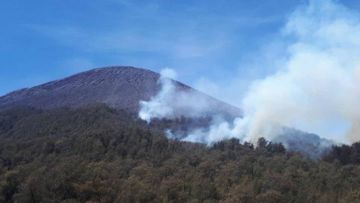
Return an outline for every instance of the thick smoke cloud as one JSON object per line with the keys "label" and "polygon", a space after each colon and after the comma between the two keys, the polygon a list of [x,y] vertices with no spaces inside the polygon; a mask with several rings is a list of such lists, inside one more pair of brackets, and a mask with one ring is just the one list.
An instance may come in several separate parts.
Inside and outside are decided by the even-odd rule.
{"label": "thick smoke cloud", "polygon": [[[293,127],[302,130],[316,133],[325,138],[341,142],[352,142],[360,140],[360,111],[357,107],[360,103],[360,20],[359,14],[331,0],[311,0],[307,4],[296,9],[289,18],[279,36],[281,43],[286,43],[282,58],[273,59],[280,61],[282,65],[278,67],[275,72],[262,79],[253,82],[240,106],[244,112],[244,117],[235,119],[231,122],[227,122],[221,119],[213,119],[213,125],[207,129],[196,129],[183,140],[198,142],[211,143],[232,137],[239,138],[244,141],[255,141],[260,137],[265,137],[271,140],[283,130],[282,126]],[[138,115],[149,122],[153,117],[161,118],[173,116],[174,110],[178,108],[179,104],[169,105],[176,93],[170,83],[161,78],[162,89],[157,96],[150,101],[141,103],[142,109]],[[183,100],[188,102],[187,106],[180,105],[183,109],[190,108],[190,112],[198,107],[201,109],[194,112],[198,115],[205,111],[199,105],[193,106],[190,100]]]}
{"label": "thick smoke cloud", "polygon": [[[270,139],[275,134],[272,126],[290,126],[312,132],[316,132],[328,138],[343,142],[359,140],[358,124],[360,113],[357,107],[360,101],[360,37],[360,15],[335,2],[327,0],[310,1],[308,5],[298,9],[292,14],[283,31],[283,38],[292,42],[288,44],[286,52],[286,63],[274,74],[269,76],[262,80],[254,82],[243,102],[245,113],[250,119],[248,136],[255,138],[266,134]],[[338,135],[325,131],[326,128],[337,131]],[[352,126],[350,131],[347,126]]]}

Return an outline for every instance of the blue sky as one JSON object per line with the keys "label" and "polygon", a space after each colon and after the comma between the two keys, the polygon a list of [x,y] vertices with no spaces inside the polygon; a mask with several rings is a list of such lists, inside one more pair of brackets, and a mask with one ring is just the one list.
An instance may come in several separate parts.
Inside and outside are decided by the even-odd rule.
{"label": "blue sky", "polygon": [[[256,62],[256,54],[276,37],[290,13],[297,7],[305,4],[306,0],[260,0],[256,1],[230,0],[225,1],[213,0],[92,0],[13,0],[0,2],[0,21],[1,25],[0,38],[0,95],[24,87],[29,87],[66,76],[92,68],[113,65],[127,65],[147,68],[157,72],[166,67],[175,69],[178,73],[178,79],[192,85],[198,84],[199,80],[219,83],[226,83],[235,72],[243,78],[256,77],[266,72],[267,66],[262,70],[253,72],[248,64]],[[348,0],[341,3],[356,10],[360,10],[360,4],[355,1]]]}

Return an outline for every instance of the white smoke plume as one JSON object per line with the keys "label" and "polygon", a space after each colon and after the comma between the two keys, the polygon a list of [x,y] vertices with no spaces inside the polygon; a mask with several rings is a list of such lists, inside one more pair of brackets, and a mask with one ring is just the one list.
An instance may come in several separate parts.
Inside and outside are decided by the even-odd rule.
{"label": "white smoke plume", "polygon": [[209,129],[205,128],[200,128],[196,129],[191,132],[185,137],[182,139],[183,141],[203,143],[210,145],[217,142],[228,139],[232,138],[236,138],[240,140],[243,140],[246,132],[246,124],[245,119],[239,118],[235,118],[233,122],[231,123],[227,121],[220,119],[219,120],[215,119],[213,120],[212,124]]}
{"label": "white smoke plume", "polygon": [[[306,6],[299,8],[292,14],[283,31],[283,37],[291,40],[285,53],[287,57],[286,62],[276,73],[254,83],[250,89],[243,103],[244,110],[250,121],[248,136],[254,138],[265,135],[271,139],[273,134],[271,127],[278,125],[296,127],[303,130],[319,133],[321,136],[342,142],[346,142],[345,133],[351,141],[358,141],[360,135],[357,128],[360,117],[360,112],[357,108],[360,102],[360,15],[331,0],[313,0]],[[332,129],[338,135],[323,129]],[[352,126],[351,130],[345,128]]]}
{"label": "white smoke plume", "polygon": [[174,80],[172,80],[176,78],[176,73],[173,69],[166,68],[161,71],[161,76],[158,82],[160,83],[161,87],[160,91],[152,98],[148,101],[140,101],[140,110],[138,114],[140,118],[149,122],[154,118],[160,118],[158,119],[169,118],[174,118],[182,116],[189,117],[199,117],[206,116],[211,110],[212,103],[205,97],[194,91],[190,91],[182,89],[176,85]]}
{"label": "white smoke plume", "polygon": [[160,82],[161,88],[160,92],[154,97],[149,101],[140,101],[140,106],[139,117],[144,120],[148,122],[150,122],[152,118],[164,118],[171,117],[174,113],[174,109],[170,104],[173,99],[175,91],[175,87],[172,82],[171,78],[175,79],[176,77],[176,72],[171,69],[163,69],[161,72],[161,76],[158,82]]}
{"label": "white smoke plume", "polygon": [[[359,14],[332,0],[310,0],[307,4],[300,7],[294,11],[281,32],[280,41],[286,44],[286,48],[283,52],[283,58],[274,59],[282,62],[274,73],[258,81],[254,81],[240,106],[244,112],[244,118],[235,118],[233,122],[213,119],[213,125],[208,129],[198,129],[189,134],[184,140],[196,142],[210,143],[233,137],[246,141],[254,141],[261,136],[271,140],[278,134],[282,126],[293,127],[302,130],[316,133],[325,138],[341,142],[351,142],[360,140],[360,109],[357,108],[360,103],[360,18]],[[179,104],[170,103],[175,93],[171,83],[161,79],[163,87],[159,94],[150,101],[141,103],[140,117],[148,121],[155,117],[160,118],[171,117]],[[195,109],[202,105],[192,106],[191,100],[185,100],[189,105],[180,107]],[[204,112],[203,107],[195,113],[198,114]]]}
{"label": "white smoke plume", "polygon": [[170,138],[174,138],[178,139],[180,137],[184,141],[205,143],[210,144],[226,139],[233,138],[237,138],[241,139],[244,138],[246,126],[245,121],[247,120],[242,118],[237,118],[230,122],[225,120],[223,116],[214,111],[212,108],[216,108],[209,99],[210,98],[193,91],[179,91],[171,78],[175,79],[176,73],[174,70],[166,68],[161,71],[161,76],[158,82],[160,83],[161,87],[160,91],[152,98],[148,101],[140,101],[140,110],[138,116],[149,123],[153,118],[161,119],[165,118],[170,119],[176,118],[182,116],[190,118],[211,117],[210,127],[199,128],[195,129],[186,136],[184,137],[173,134],[170,129],[165,131],[166,135]]}

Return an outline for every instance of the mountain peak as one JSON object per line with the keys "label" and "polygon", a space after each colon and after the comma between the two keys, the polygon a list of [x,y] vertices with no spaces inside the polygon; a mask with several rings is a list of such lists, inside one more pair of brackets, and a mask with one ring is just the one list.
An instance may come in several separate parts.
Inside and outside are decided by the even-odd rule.
{"label": "mountain peak", "polygon": [[[95,103],[104,103],[114,108],[122,109],[133,113],[137,113],[139,109],[139,101],[151,99],[160,89],[158,81],[161,75],[150,70],[128,66],[112,66],[108,67],[98,68],[76,74],[66,78],[49,82],[35,87],[18,90],[1,97],[0,98],[0,109],[16,106],[31,106],[37,108],[48,109],[62,107],[79,107]],[[238,109],[197,91],[188,86],[174,80],[176,86],[185,91],[193,91],[198,92],[201,96],[206,98],[214,103],[226,114],[235,115],[232,111],[239,112]]]}

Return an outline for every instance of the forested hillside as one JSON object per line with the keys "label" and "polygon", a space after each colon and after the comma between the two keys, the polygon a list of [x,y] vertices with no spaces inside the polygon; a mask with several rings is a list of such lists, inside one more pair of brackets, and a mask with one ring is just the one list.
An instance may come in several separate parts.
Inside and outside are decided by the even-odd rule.
{"label": "forested hillside", "polygon": [[265,139],[259,139],[257,146],[247,143],[241,144],[235,139],[224,141],[209,147],[199,144],[188,143],[167,139],[163,133],[163,126],[171,124],[158,121],[150,126],[127,113],[101,104],[75,109],[65,108],[50,110],[41,110],[25,107],[17,107],[0,113],[0,202],[105,202],[249,202],[275,202],[360,202],[360,144],[334,147],[329,153],[320,160],[312,160],[299,154],[287,152],[281,144],[267,142]]}

